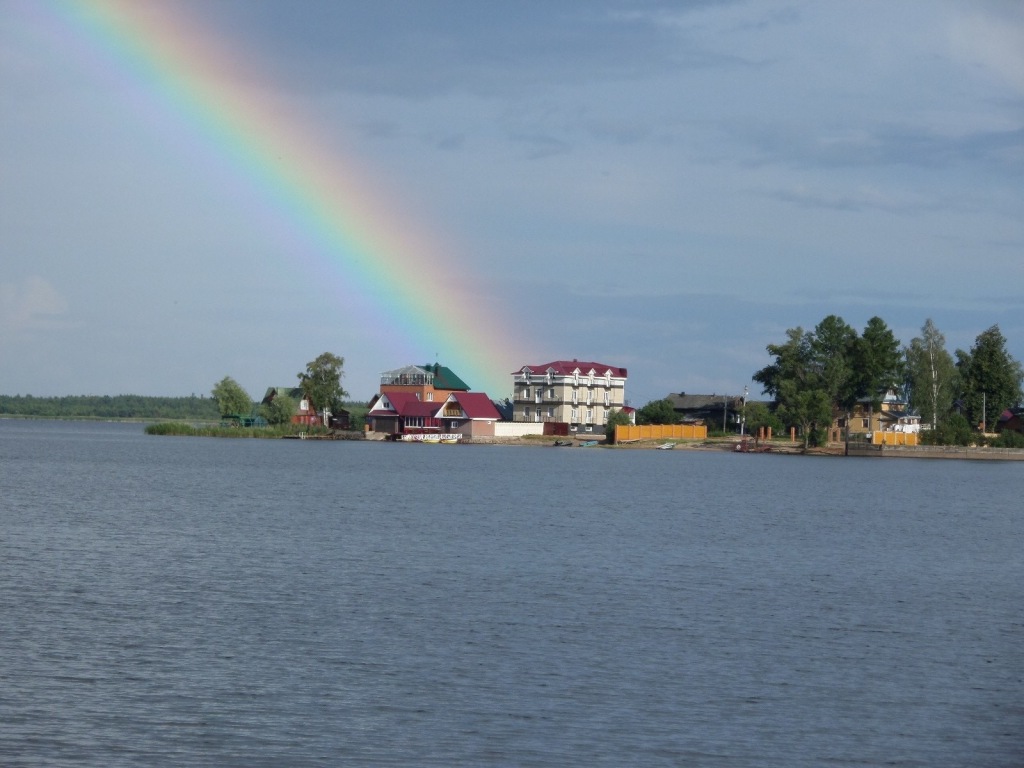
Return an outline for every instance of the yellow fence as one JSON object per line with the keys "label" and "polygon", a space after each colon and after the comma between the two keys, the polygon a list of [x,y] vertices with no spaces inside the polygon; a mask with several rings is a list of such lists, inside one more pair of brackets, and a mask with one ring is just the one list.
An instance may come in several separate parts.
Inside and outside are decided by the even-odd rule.
{"label": "yellow fence", "polygon": [[917,446],[919,442],[917,433],[894,432],[880,432],[876,431],[872,433],[872,445],[902,446]]}
{"label": "yellow fence", "polygon": [[669,439],[707,439],[707,427],[703,425],[642,425],[638,426],[626,425],[617,425],[615,429],[615,442],[619,443],[628,441],[646,439],[660,440]]}

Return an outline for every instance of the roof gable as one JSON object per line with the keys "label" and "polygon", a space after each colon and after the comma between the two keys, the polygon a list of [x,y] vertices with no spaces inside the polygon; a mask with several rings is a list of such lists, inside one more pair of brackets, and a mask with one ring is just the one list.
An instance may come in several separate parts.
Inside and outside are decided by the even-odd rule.
{"label": "roof gable", "polygon": [[582,375],[597,375],[621,378],[627,378],[627,368],[612,366],[597,362],[573,360],[569,361],[559,360],[535,366],[527,365],[514,372],[513,375],[529,373],[531,375],[545,375],[549,372],[559,376],[570,376],[575,373]]}
{"label": "roof gable", "polygon": [[501,415],[486,393],[474,392],[455,392],[450,395],[446,402],[457,402],[468,419],[475,420],[501,420]]}
{"label": "roof gable", "polygon": [[442,389],[462,391],[467,391],[471,388],[448,367],[433,363],[422,367],[434,375],[434,389]]}

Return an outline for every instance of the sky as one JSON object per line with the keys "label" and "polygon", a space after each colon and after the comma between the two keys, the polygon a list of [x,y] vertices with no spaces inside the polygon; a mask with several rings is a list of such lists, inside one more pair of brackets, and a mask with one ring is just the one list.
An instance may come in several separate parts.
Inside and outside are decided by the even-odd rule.
{"label": "sky", "polygon": [[795,1],[524,0],[510,4],[447,0],[140,0],[94,3],[0,0],[0,394],[205,396],[226,375],[258,397],[270,386],[291,385],[309,361],[325,351],[345,357],[344,388],[358,401],[373,397],[382,371],[438,361],[496,399],[511,395],[513,370],[563,358],[628,368],[627,399],[636,408],[670,393],[761,395],[750,376],[771,362],[765,347],[834,313],[859,330],[876,315],[907,345],[930,317],[953,353],[998,324],[1013,358],[1024,360],[1024,9],[1017,0]]}

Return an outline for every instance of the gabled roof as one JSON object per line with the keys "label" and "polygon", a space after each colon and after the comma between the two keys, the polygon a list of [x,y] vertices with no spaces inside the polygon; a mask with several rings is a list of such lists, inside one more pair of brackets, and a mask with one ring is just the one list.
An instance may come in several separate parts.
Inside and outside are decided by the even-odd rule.
{"label": "gabled roof", "polygon": [[274,397],[281,396],[286,396],[296,400],[300,400],[304,398],[304,393],[302,389],[298,387],[269,387],[264,396],[262,403],[269,403]]}
{"label": "gabled roof", "polygon": [[433,402],[424,402],[419,400],[413,392],[389,392],[378,395],[371,404],[371,409],[367,415],[376,417],[385,416],[400,416],[404,417],[415,416],[432,417],[440,404]]}
{"label": "gabled roof", "polygon": [[513,375],[528,372],[532,375],[546,375],[549,370],[555,375],[562,376],[572,375],[576,371],[585,376],[592,371],[595,376],[603,376],[609,371],[611,376],[616,377],[627,378],[626,368],[595,362],[573,360],[569,361],[560,360],[536,366],[527,365],[513,372]]}
{"label": "gabled roof", "polygon": [[673,394],[665,396],[675,410],[682,411],[699,411],[711,408],[722,409],[723,403],[727,403],[729,407],[736,407],[742,405],[743,398],[739,396],[721,395],[691,395],[683,393]]}
{"label": "gabled roof", "polygon": [[[448,396],[447,402],[457,401],[463,411],[470,420],[501,420],[501,415],[486,393],[474,392],[455,392]],[[443,413],[443,405],[439,411]]]}
{"label": "gabled roof", "polygon": [[422,367],[434,375],[434,388],[461,391],[467,391],[471,388],[448,367],[436,363],[423,366]]}
{"label": "gabled roof", "polygon": [[452,401],[457,402],[467,418],[475,420],[501,420],[501,415],[485,393],[461,392],[452,392],[444,401],[421,401],[412,392],[391,392],[379,394],[371,403],[367,416],[380,417],[407,417],[442,418],[445,404]]}

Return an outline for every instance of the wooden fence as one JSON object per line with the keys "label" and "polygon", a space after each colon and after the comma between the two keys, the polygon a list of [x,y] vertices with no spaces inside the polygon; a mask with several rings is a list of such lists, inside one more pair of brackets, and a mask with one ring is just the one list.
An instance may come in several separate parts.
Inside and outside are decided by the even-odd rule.
{"label": "wooden fence", "polygon": [[707,427],[703,425],[617,425],[615,429],[615,442],[619,443],[628,441],[646,439],[658,440],[673,439],[707,439]]}
{"label": "wooden fence", "polygon": [[917,433],[893,432],[887,431],[883,432],[875,431],[872,434],[871,444],[875,445],[898,446],[915,446],[919,445],[919,436]]}

